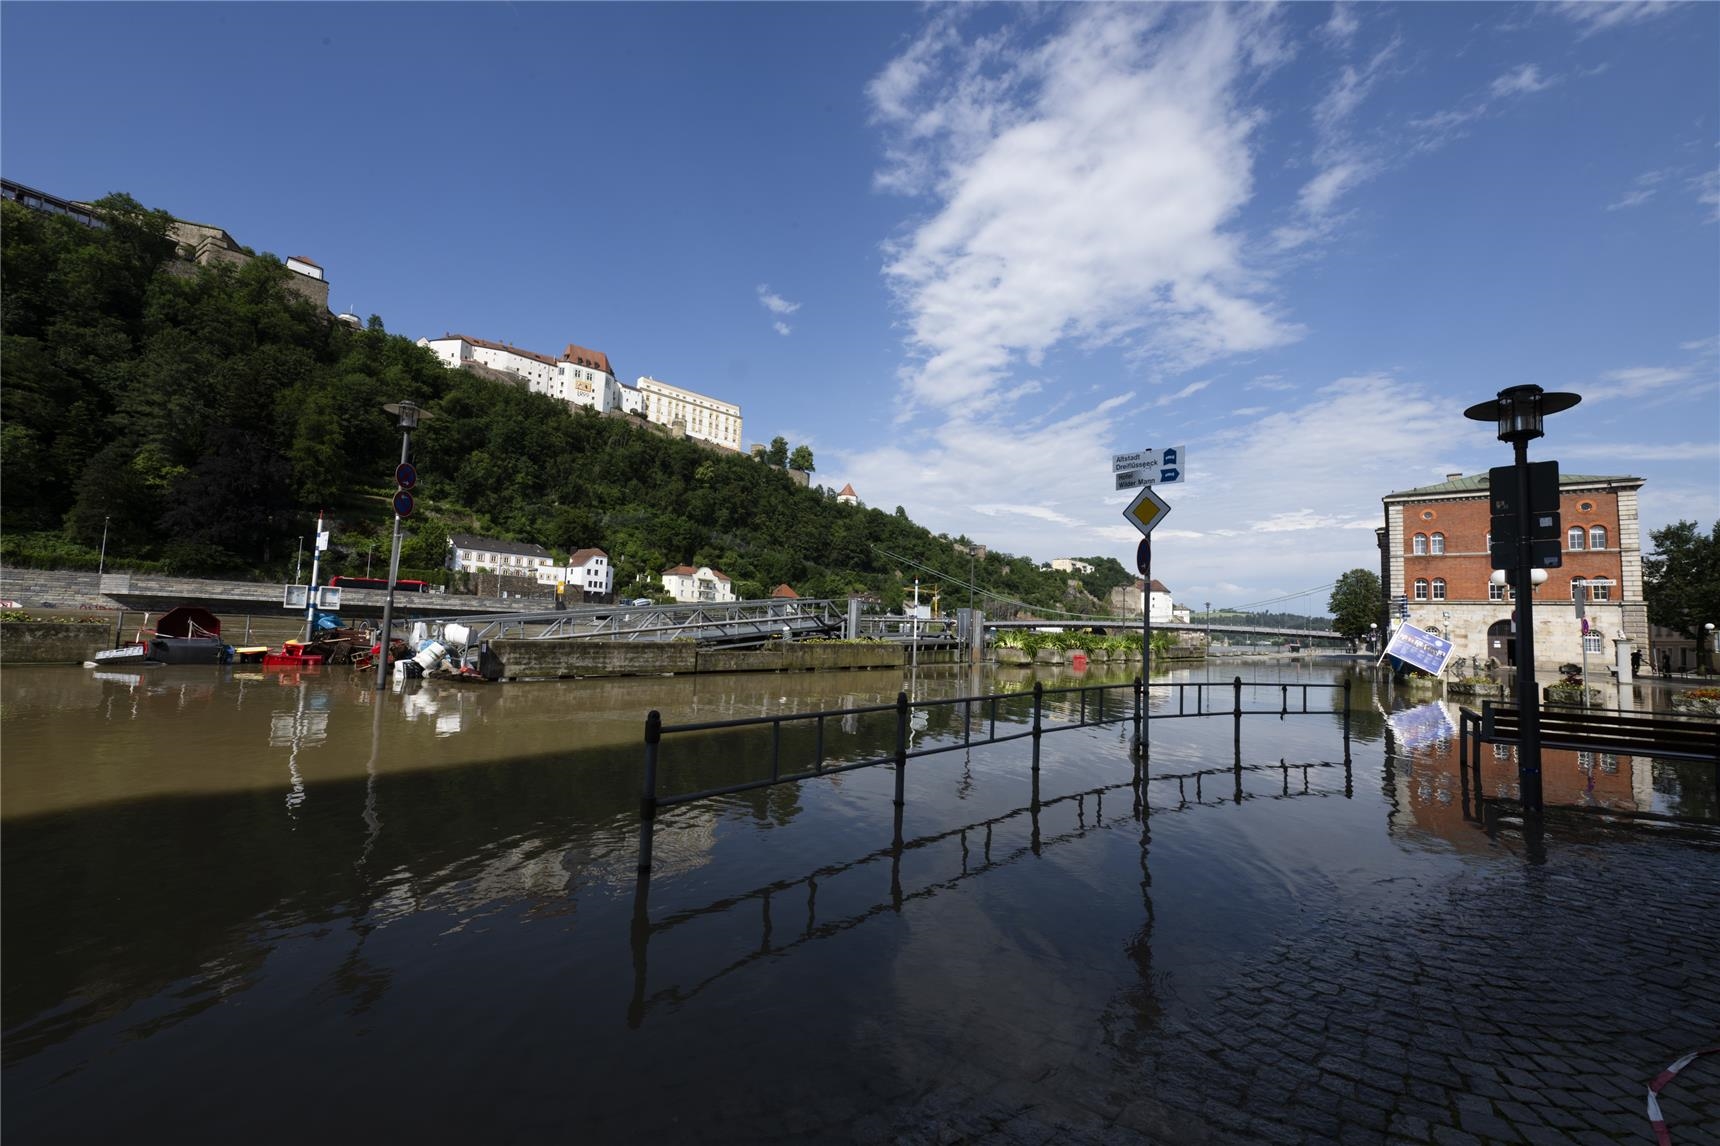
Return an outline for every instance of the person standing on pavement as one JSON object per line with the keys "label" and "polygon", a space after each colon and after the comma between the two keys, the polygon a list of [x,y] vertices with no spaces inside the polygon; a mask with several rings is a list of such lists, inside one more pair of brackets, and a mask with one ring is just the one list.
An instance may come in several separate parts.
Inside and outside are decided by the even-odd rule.
{"label": "person standing on pavement", "polygon": [[1633,649],[1630,657],[1633,677],[1641,674],[1641,666],[1643,659],[1643,652],[1639,649]]}
{"label": "person standing on pavement", "polygon": [[1671,675],[1671,660],[1669,651],[1663,650],[1661,656],[1660,664],[1661,666],[1661,675],[1668,677]]}

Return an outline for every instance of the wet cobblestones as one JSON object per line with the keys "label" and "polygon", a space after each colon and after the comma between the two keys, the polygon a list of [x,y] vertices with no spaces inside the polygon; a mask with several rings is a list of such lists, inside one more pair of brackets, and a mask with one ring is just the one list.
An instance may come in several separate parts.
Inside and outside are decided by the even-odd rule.
{"label": "wet cobblestones", "polygon": [[[1653,1141],[1645,1113],[1645,1084],[1681,1053],[1720,1042],[1720,846],[1710,840],[1617,838],[1551,844],[1545,865],[1500,855],[1429,887],[1402,883],[1394,899],[1334,902],[1315,926],[1289,935],[1202,998],[1181,998],[1157,1024],[1133,1029],[1106,1062],[1084,1049],[1044,1080],[947,1081],[908,1101],[830,1132],[870,1143],[1006,1142],[1327,1143],[1605,1143]],[[1675,1142],[1720,1146],[1720,1060],[1707,1057],[1689,1066],[1661,1096]]]}

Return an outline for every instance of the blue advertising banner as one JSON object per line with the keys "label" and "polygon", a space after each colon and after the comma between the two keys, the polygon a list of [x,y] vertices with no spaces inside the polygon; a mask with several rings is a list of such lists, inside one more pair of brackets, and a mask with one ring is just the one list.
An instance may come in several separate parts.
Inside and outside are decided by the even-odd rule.
{"label": "blue advertising banner", "polygon": [[1388,715],[1388,723],[1398,740],[1401,748],[1412,749],[1445,743],[1455,738],[1457,732],[1443,703],[1436,701]]}
{"label": "blue advertising banner", "polygon": [[1433,635],[1405,622],[1399,625],[1384,653],[1434,676],[1439,676],[1452,652],[1453,643]]}

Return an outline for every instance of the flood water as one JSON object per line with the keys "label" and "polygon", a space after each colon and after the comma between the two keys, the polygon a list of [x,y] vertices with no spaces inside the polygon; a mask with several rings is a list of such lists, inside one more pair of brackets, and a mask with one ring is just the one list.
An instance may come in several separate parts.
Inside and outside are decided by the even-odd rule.
{"label": "flood water", "polygon": [[[10,669],[0,679],[3,799],[4,1133],[10,1141],[704,1141],[816,1136],[952,1078],[1002,1079],[1025,1088],[1057,1068],[1121,1069],[1168,1014],[1196,1007],[1236,964],[1311,921],[1321,904],[1390,898],[1395,882],[1525,858],[1462,816],[1453,705],[1414,701],[1373,676],[1353,674],[1345,754],[1342,667],[1274,662],[1213,666],[1214,680],[1247,677],[1246,707],[1300,709],[1303,684],[1313,713],[1154,721],[1147,780],[1136,787],[1127,723],[1058,732],[1030,739],[912,760],[898,838],[891,767],[871,768],[682,805],[659,815],[650,881],[636,879],[644,716],[657,708],[668,725],[834,708],[1032,688],[1028,669],[659,678],[487,686],[417,682],[380,694],[344,671],[287,674],[187,667],[104,673],[72,668]],[[1715,818],[1713,778],[1704,768],[1548,752],[1547,802]],[[663,744],[662,791],[687,791],[769,775],[768,734],[670,735]],[[894,750],[893,715],[830,722],[826,752],[850,759]],[[913,737],[916,748],[960,738],[961,710],[939,709]],[[1080,676],[1045,669],[1046,687],[1127,680],[1101,667]],[[1510,795],[1514,765],[1489,758],[1483,787]],[[1154,691],[1161,717],[1178,710],[1175,691]],[[1205,667],[1172,672],[1169,682],[1205,680]],[[1020,704],[1003,706],[1001,725],[1028,719]],[[792,734],[784,753],[807,753],[805,735]]]}

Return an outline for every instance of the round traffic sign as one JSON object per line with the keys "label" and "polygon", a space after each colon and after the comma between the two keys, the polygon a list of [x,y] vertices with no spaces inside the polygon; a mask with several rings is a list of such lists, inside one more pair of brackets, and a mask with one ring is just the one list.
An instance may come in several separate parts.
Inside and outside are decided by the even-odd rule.
{"label": "round traffic sign", "polygon": [[414,507],[414,499],[410,493],[403,489],[394,494],[393,506],[397,515],[403,518],[411,515]]}
{"label": "round traffic sign", "polygon": [[1151,547],[1150,538],[1143,538],[1138,545],[1136,559],[1138,572],[1144,577],[1150,575],[1151,553]]}
{"label": "round traffic sign", "polygon": [[402,491],[412,489],[416,483],[416,473],[415,468],[410,462],[402,462],[397,467],[395,474],[397,484]]}

